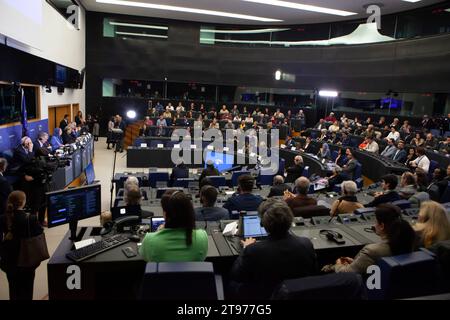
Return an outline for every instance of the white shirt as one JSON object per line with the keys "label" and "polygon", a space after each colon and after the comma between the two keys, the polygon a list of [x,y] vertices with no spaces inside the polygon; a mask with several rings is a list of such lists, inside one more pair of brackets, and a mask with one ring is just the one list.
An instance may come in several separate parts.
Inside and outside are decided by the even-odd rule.
{"label": "white shirt", "polygon": [[365,150],[370,152],[377,153],[378,153],[379,149],[379,147],[377,143],[378,142],[372,141],[372,143],[366,145]]}
{"label": "white shirt", "polygon": [[426,155],[424,155],[422,156],[417,158],[413,161],[418,165],[416,166],[422,169],[427,173],[428,173],[430,164],[430,161]]}
{"label": "white shirt", "polygon": [[180,111],[180,112],[184,111],[184,107],[182,106],[177,106],[176,109],[176,111]]}
{"label": "white shirt", "polygon": [[394,139],[394,141],[397,141],[400,137],[400,136],[399,132],[395,131],[394,133],[392,132],[389,133],[387,137],[387,139]]}

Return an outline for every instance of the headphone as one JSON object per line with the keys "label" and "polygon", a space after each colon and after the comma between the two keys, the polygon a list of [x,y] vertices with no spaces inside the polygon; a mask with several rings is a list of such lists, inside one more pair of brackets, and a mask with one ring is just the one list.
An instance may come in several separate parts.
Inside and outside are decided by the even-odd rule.
{"label": "headphone", "polygon": [[320,235],[325,235],[328,240],[331,241],[335,242],[335,243],[340,245],[345,244],[345,240],[343,240],[343,235],[338,232],[332,230],[324,229],[319,231]]}

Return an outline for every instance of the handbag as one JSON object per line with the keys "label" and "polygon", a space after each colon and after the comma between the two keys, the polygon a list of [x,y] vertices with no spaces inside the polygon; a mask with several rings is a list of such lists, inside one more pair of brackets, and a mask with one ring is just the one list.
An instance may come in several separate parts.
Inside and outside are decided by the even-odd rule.
{"label": "handbag", "polygon": [[27,213],[28,237],[21,239],[20,244],[20,249],[17,264],[18,267],[31,268],[37,268],[41,262],[49,258],[49,254],[46,241],[45,233],[43,232],[39,235],[31,238],[30,219],[30,215],[31,214]]}

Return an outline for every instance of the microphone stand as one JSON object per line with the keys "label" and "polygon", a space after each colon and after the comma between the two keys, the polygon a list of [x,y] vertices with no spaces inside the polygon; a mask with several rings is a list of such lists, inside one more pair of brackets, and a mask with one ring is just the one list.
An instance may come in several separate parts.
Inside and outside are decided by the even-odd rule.
{"label": "microphone stand", "polygon": [[111,211],[113,207],[112,206],[113,197],[114,187],[115,172],[116,162],[117,152],[117,148],[114,148],[114,156],[113,169],[111,181],[110,196],[110,209]]}

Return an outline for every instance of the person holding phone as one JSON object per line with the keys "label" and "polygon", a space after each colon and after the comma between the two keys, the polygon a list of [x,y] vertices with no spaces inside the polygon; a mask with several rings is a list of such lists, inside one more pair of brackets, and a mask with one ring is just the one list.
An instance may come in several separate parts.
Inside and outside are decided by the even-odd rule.
{"label": "person holding phone", "polygon": [[138,252],[146,262],[160,262],[201,261],[206,259],[208,248],[208,237],[206,231],[202,229],[195,229],[195,218],[194,209],[191,201],[184,192],[176,190],[169,190],[164,193],[161,202],[165,223],[159,226],[156,232],[147,233]]}

